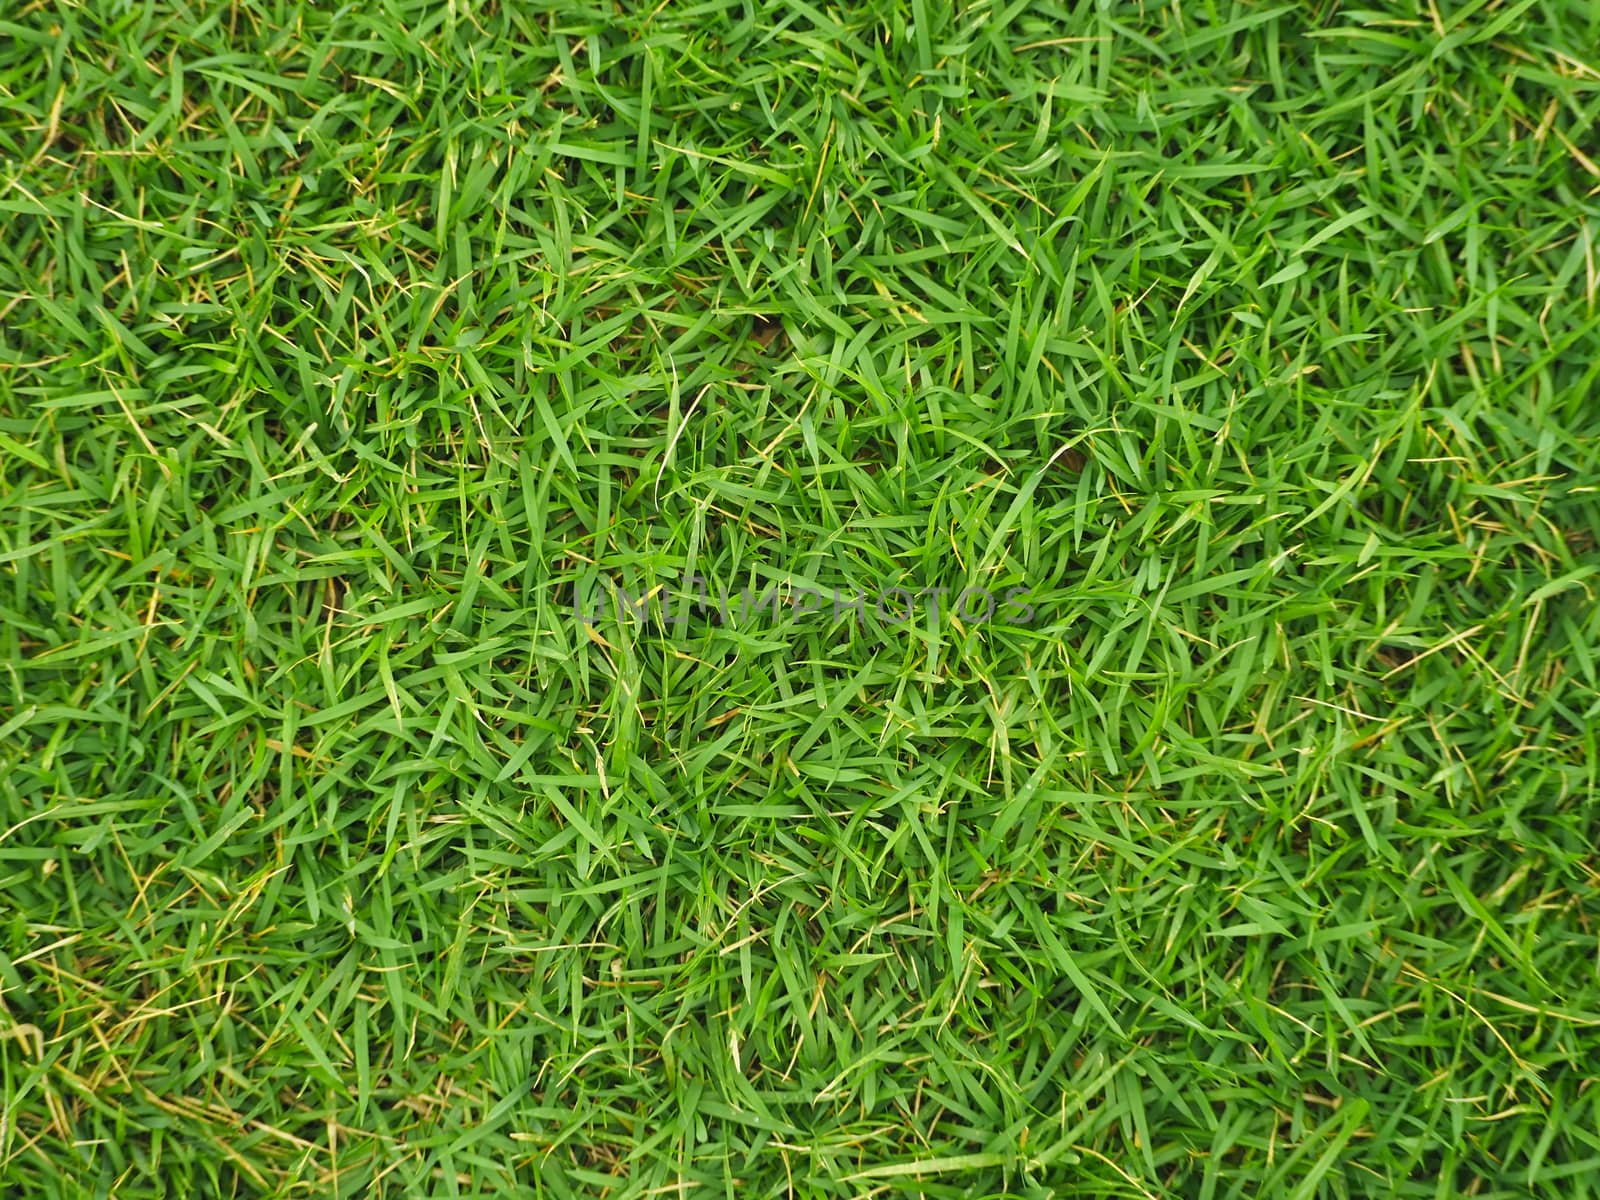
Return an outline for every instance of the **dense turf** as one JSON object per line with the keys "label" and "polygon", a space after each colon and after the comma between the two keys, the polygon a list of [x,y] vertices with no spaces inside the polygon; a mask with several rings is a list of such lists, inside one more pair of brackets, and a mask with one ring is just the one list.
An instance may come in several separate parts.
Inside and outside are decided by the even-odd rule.
{"label": "dense turf", "polygon": [[[9,5],[0,30],[0,1185],[8,1196],[1448,1197],[1600,1195],[1600,552],[1600,4],[1523,0],[1360,7],[1243,2],[671,4],[121,3]],[[1027,615],[953,600],[1026,588]]]}

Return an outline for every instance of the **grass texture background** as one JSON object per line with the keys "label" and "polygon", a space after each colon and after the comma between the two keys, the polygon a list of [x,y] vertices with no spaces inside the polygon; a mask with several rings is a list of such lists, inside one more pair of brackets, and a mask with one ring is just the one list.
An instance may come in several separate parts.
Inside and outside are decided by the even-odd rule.
{"label": "grass texture background", "polygon": [[[1600,6],[1579,0],[1275,4],[1265,0],[687,3],[28,3],[0,12],[0,1183],[5,1196],[1580,1197],[1600,1191],[1600,754],[1600,399]],[[1031,623],[794,611],[801,590],[875,591],[1029,588]],[[709,622],[685,607],[690,577],[777,594],[778,608]],[[663,607],[579,621],[572,608],[621,585]]]}

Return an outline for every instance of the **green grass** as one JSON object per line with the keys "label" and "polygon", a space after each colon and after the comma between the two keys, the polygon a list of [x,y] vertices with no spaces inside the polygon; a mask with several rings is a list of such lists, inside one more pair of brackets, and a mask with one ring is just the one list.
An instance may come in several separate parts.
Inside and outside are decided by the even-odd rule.
{"label": "green grass", "polygon": [[[1292,5],[1242,0],[616,4],[91,2],[8,5],[0,25],[0,1185],[5,1197],[1507,1197],[1600,1196],[1600,4],[1570,0]],[[1031,622],[797,610],[806,590],[869,597],[890,588],[1028,590]],[[725,619],[693,606],[695,579],[778,601]],[[619,587],[649,604],[580,621]]]}

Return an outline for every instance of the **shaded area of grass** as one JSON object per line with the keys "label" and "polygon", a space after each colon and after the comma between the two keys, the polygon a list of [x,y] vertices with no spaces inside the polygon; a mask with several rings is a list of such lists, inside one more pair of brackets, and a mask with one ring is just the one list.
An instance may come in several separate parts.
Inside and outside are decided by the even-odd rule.
{"label": "shaded area of grass", "polygon": [[[1600,225],[1600,10],[1587,3],[1440,4],[1430,13],[1258,3],[656,7],[388,3],[330,13],[290,2],[17,9],[0,36],[0,1181],[15,1195],[1579,1196],[1600,1176],[1597,799]],[[1029,623],[792,610],[798,592],[1027,588]],[[785,602],[726,622],[689,618],[694,576]],[[656,597],[644,616],[573,617],[615,586]]]}

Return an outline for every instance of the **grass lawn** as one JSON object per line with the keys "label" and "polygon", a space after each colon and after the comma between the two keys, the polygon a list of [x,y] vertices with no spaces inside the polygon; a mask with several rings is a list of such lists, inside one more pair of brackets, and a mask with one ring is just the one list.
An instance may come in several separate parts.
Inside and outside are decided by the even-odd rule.
{"label": "grass lawn", "polygon": [[1269,0],[900,0],[662,3],[17,0],[0,11],[0,1196],[22,1198],[293,1197],[1567,1198],[1600,1195],[1600,7],[1592,0],[1273,3]]}

